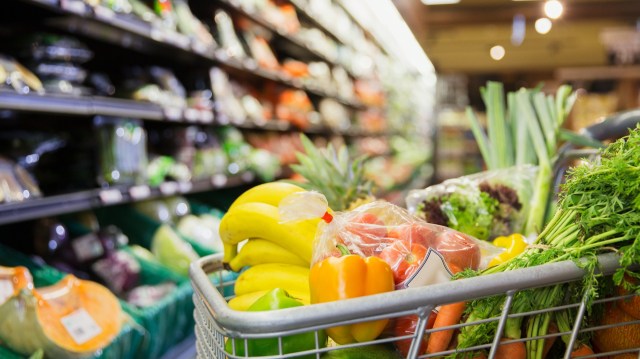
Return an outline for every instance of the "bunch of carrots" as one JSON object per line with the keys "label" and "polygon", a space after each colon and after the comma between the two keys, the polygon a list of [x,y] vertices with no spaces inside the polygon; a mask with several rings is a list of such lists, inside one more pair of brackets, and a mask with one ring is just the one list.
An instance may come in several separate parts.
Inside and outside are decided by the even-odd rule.
{"label": "bunch of carrots", "polygon": [[[431,354],[440,353],[449,350],[455,333],[455,329],[446,329],[460,323],[465,312],[466,306],[466,302],[458,302],[441,306],[432,329],[437,331],[432,332],[429,336],[427,343],[426,353]],[[495,355],[494,359],[527,359],[527,352],[525,341],[511,339],[504,337],[497,349]],[[571,358],[577,358],[583,356],[594,354],[594,352],[590,346],[584,343],[580,343],[571,353]],[[546,357],[558,336],[556,336],[545,339],[542,358]],[[476,352],[469,354],[468,358],[475,359],[487,359],[486,352]],[[558,328],[554,326],[549,330],[549,334],[558,333]]]}

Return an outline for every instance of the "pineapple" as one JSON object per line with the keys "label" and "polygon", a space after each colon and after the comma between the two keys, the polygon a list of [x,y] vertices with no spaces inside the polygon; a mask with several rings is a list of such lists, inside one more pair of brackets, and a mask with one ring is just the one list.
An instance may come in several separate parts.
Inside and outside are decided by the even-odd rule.
{"label": "pineapple", "polygon": [[291,165],[291,169],[307,181],[303,183],[295,183],[308,190],[314,190],[321,193],[327,198],[330,208],[337,211],[341,211],[355,208],[352,206],[363,204],[372,200],[371,194],[372,182],[364,177],[364,166],[365,156],[350,161],[346,146],[342,145],[336,150],[330,143],[327,148],[321,149],[316,148],[309,138],[301,133],[301,140],[305,153],[296,152],[299,164]]}

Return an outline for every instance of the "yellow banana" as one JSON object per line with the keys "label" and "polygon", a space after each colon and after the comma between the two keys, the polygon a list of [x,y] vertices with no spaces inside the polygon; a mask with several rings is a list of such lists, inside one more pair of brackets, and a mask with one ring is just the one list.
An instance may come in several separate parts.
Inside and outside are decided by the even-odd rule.
{"label": "yellow banana", "polygon": [[254,202],[258,202],[272,205],[277,207],[282,199],[293,193],[305,191],[303,188],[286,182],[270,182],[258,185],[246,191],[237,198],[231,205],[229,209],[230,210],[242,204]]}
{"label": "yellow banana", "polygon": [[[233,298],[228,302],[228,306],[232,309],[240,311],[245,311],[258,299],[271,290],[261,290],[259,291],[253,292],[237,296]],[[305,305],[310,305],[310,296],[309,292],[298,292],[297,290],[293,290],[285,288],[283,288],[293,297],[301,302]]]}
{"label": "yellow banana", "polygon": [[301,225],[297,222],[279,223],[278,208],[272,205],[256,202],[251,202],[239,205],[229,210],[221,220],[219,230],[220,236],[225,245],[225,262],[230,261],[235,255],[233,246],[246,239],[261,238],[271,241],[293,252],[308,262],[311,261],[313,241],[315,237],[315,230],[312,225],[307,224]]}
{"label": "yellow banana", "polygon": [[239,251],[238,255],[229,262],[230,268],[234,271],[238,271],[246,266],[251,266],[268,263],[284,263],[306,267],[310,267],[310,263],[294,253],[271,241],[258,238],[253,238],[248,241]]}
{"label": "yellow banana", "polygon": [[269,290],[278,287],[300,293],[309,293],[309,274],[310,270],[308,268],[289,264],[275,263],[268,263],[253,266],[240,274],[235,283],[234,291],[236,295],[241,295],[262,290]]}

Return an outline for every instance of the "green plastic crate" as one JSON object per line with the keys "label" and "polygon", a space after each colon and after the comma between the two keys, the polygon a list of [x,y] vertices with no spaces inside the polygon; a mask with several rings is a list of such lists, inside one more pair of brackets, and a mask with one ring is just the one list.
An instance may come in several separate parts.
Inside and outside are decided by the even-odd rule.
{"label": "green plastic crate", "polygon": [[[163,224],[143,214],[128,205],[115,208],[102,208],[96,211],[96,215],[101,225],[114,225],[118,227],[129,237],[130,243],[139,245],[148,249],[151,248],[151,243],[156,230]],[[205,256],[216,253],[201,245],[195,241],[185,236],[180,235],[181,238],[188,242],[199,256]]]}

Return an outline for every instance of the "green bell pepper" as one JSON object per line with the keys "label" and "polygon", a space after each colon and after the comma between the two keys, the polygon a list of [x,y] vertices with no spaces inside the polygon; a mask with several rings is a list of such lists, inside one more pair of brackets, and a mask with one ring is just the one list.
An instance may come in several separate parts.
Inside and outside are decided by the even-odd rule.
{"label": "green bell pepper", "polygon": [[[275,288],[261,297],[249,307],[248,311],[265,311],[297,307],[303,305],[302,303],[291,296],[283,289],[279,288]],[[289,354],[308,350],[312,350],[316,348],[315,332],[307,332],[298,334],[282,337],[282,346],[283,354]],[[278,338],[267,338],[263,339],[247,339],[248,356],[262,356],[279,355]],[[245,340],[229,338],[226,343],[225,348],[227,354],[241,357],[245,356]],[[326,347],[327,336],[324,331],[318,331],[318,338],[319,348]],[[303,356],[299,358],[308,359],[316,358],[315,354]],[[235,353],[233,350],[235,345]]]}

